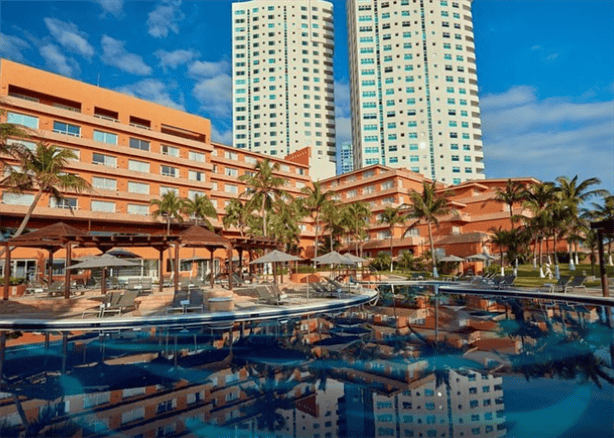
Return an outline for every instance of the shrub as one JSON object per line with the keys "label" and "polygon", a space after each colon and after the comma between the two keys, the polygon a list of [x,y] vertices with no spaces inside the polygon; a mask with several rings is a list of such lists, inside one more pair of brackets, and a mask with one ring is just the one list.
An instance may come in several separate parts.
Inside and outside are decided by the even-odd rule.
{"label": "shrub", "polygon": [[302,266],[298,266],[296,272],[299,273],[303,274],[310,273],[315,273],[316,271],[316,270],[313,266],[301,265]]}
{"label": "shrub", "polygon": [[501,265],[497,264],[498,263],[494,263],[492,264],[486,268],[485,267],[485,272],[491,274],[495,274],[499,275],[501,270]]}
{"label": "shrub", "polygon": [[390,270],[391,256],[384,252],[379,252],[375,258],[371,261],[370,266],[379,271]]}

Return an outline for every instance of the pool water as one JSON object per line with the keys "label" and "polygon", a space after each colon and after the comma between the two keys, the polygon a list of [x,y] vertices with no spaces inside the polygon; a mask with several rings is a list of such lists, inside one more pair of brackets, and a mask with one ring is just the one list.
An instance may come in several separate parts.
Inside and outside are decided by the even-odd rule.
{"label": "pool water", "polygon": [[603,307],[545,300],[493,297],[459,294],[435,294],[427,288],[396,289],[396,296],[384,289],[378,306],[358,308],[344,314],[215,326],[42,333],[9,332],[4,351],[0,397],[0,437],[23,436],[228,437],[585,437],[614,437],[613,338]]}

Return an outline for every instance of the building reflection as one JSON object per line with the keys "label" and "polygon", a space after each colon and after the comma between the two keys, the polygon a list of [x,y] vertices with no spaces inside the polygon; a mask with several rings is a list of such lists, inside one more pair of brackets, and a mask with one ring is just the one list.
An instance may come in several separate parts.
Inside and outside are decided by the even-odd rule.
{"label": "building reflection", "polygon": [[574,379],[580,375],[599,386],[612,383],[611,331],[600,322],[598,309],[561,303],[450,296],[438,303],[427,295],[395,299],[394,307],[377,306],[340,315],[325,315],[297,320],[164,330],[127,331],[46,336],[29,333],[9,336],[2,366],[3,379],[0,395],[0,436],[103,436],[111,434],[133,437],[197,436],[361,437],[497,437],[506,435],[503,381],[506,374],[524,375],[528,379],[542,377]]}

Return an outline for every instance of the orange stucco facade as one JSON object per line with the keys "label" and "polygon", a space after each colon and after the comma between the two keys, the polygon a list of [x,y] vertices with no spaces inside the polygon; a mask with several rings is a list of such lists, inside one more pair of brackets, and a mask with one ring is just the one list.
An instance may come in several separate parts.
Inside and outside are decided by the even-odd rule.
{"label": "orange stucco facade", "polygon": [[[65,193],[72,210],[56,204],[46,196],[40,200],[28,227],[34,229],[60,221],[89,232],[166,233],[163,218],[153,219],[150,200],[161,197],[166,191],[173,190],[183,199],[206,194],[217,209],[218,218],[212,222],[221,230],[225,206],[247,189],[238,178],[251,171],[263,155],[211,142],[211,124],[209,120],[195,115],[5,60],[0,60],[0,107],[4,112],[0,120],[27,126],[32,134],[30,139],[18,141],[33,146],[40,141],[73,150],[78,157],[69,163],[68,170],[86,179],[93,187],[89,193]],[[451,190],[451,206],[458,212],[442,218],[433,231],[437,245],[448,253],[463,256],[479,252],[489,246],[489,232],[500,227],[507,229],[511,226],[507,207],[494,199],[496,188],[505,186],[507,179],[492,179],[452,186],[441,185],[440,190]],[[373,211],[366,241],[358,243],[366,256],[374,256],[380,251],[390,251],[389,226],[380,222],[380,216],[386,207],[409,203],[411,190],[421,191],[424,177],[411,171],[375,165],[321,181],[324,190],[333,191],[335,198],[345,203],[366,201]],[[303,196],[301,190],[312,185],[309,173],[309,149],[305,148],[284,158],[265,157],[280,165],[277,174],[287,181],[284,188],[294,197]],[[410,223],[393,229],[393,257],[406,249],[418,255],[428,248],[428,233],[425,224],[418,223],[404,235]],[[0,227],[16,227],[25,215],[33,195],[16,196],[0,186]],[[46,250],[17,249],[13,253],[14,264],[24,259],[28,270],[33,264],[40,273],[47,255]],[[308,217],[301,222],[300,244],[305,257],[312,255],[315,232],[312,219]],[[156,250],[136,247],[132,252],[155,263],[159,258]],[[205,249],[181,249],[180,258],[210,257]],[[239,236],[239,229],[223,230],[227,236]],[[538,181],[532,178],[513,178],[526,184]],[[225,251],[219,250],[214,256],[222,261],[226,256]],[[145,274],[157,275],[153,263]],[[92,250],[77,250],[74,256],[78,257]],[[65,256],[60,250],[53,259],[61,259]],[[522,206],[514,206],[514,213],[521,213]],[[181,225],[174,225],[174,233]]]}

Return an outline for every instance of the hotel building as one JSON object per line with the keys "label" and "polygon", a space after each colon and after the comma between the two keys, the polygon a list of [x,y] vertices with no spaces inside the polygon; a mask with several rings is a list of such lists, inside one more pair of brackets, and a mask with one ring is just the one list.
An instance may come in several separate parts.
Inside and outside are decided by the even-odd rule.
{"label": "hotel building", "polygon": [[[172,191],[182,198],[192,198],[196,195],[207,195],[217,209],[218,219],[211,222],[219,229],[226,205],[245,191],[246,186],[238,177],[251,172],[258,160],[265,158],[261,154],[212,143],[210,139],[210,121],[204,118],[2,59],[0,63],[0,108],[5,112],[1,121],[22,125],[30,131],[31,139],[8,139],[34,149],[36,142],[44,142],[73,150],[77,158],[68,164],[68,170],[86,179],[92,186],[92,191],[81,193],[66,193],[66,200],[59,205],[46,195],[41,198],[28,225],[31,230],[60,221],[92,233],[115,232],[165,234],[163,218],[153,219],[150,201]],[[296,152],[286,159],[270,156],[271,162],[281,165],[277,174],[286,180],[285,189],[293,196],[300,195],[301,189],[310,183],[308,149]],[[0,226],[17,228],[34,197],[34,192],[19,194],[12,193],[5,187],[0,187]],[[13,262],[16,273],[42,269],[46,251],[15,249]],[[140,256],[155,263],[157,258],[154,250],[134,249]],[[313,233],[306,222],[301,225],[303,238]],[[226,232],[229,237],[240,235],[237,229]],[[186,250],[185,257],[192,257],[192,250]],[[64,256],[58,253],[56,262]]]}
{"label": "hotel building", "polygon": [[474,42],[470,0],[400,0],[392,1],[370,0],[347,0],[347,11],[352,119],[352,135],[355,169],[375,164],[407,169],[446,184],[459,184],[466,181],[484,179],[483,150]]}
{"label": "hotel building", "polygon": [[233,144],[236,148],[273,156],[283,157],[306,147],[310,147],[311,177],[317,180],[335,175],[335,121],[333,64],[334,44],[333,7],[330,2],[318,0],[295,0],[291,1],[255,0],[244,2],[237,2],[232,4],[233,66]]}
{"label": "hotel building", "polygon": [[[254,164],[266,157],[256,152],[210,142],[210,120],[9,61],[0,60],[0,107],[5,113],[2,120],[28,127],[32,133],[29,139],[10,139],[34,148],[35,142],[42,141],[73,150],[78,158],[68,164],[68,170],[86,179],[92,186],[92,190],[81,194],[66,193],[66,200],[59,205],[46,195],[40,200],[28,225],[28,229],[36,229],[60,221],[92,233],[142,233],[165,234],[163,218],[153,219],[150,201],[171,190],[184,199],[206,194],[217,209],[218,219],[211,222],[220,230],[225,207],[245,191],[247,186],[238,177],[253,172]],[[410,202],[410,191],[421,191],[425,176],[412,171],[380,165],[374,165],[322,180],[322,189],[334,191],[334,198],[347,204],[359,201],[368,202],[372,211],[367,238],[357,244],[364,255],[374,257],[381,251],[390,252],[390,229],[380,221],[384,208]],[[454,187],[441,183],[441,190],[452,189],[452,206],[458,213],[440,219],[439,226],[434,228],[435,244],[450,254],[461,256],[475,254],[487,246],[491,228],[510,228],[509,208],[495,199],[496,188],[506,186],[505,178],[460,183]],[[311,185],[310,163],[313,156],[310,148],[304,148],[282,158],[273,156],[268,158],[280,166],[276,174],[284,178],[285,188],[293,197],[302,196],[302,189]],[[15,194],[0,186],[0,227],[17,228],[33,199],[34,193]],[[408,224],[393,229],[393,257],[408,249],[418,256],[428,247],[428,233],[425,224],[417,224],[403,236]],[[18,248],[13,252],[12,270],[17,276],[43,272],[47,251]],[[300,245],[306,258],[312,256],[315,233],[312,219],[306,216],[300,224]],[[135,247],[134,252],[143,258],[145,275],[157,276],[158,251]],[[181,249],[181,259],[209,255],[206,250]],[[54,255],[54,266],[61,273],[64,255],[62,250]],[[223,232],[228,237],[238,237],[241,231],[232,228]],[[526,184],[539,182],[531,177],[513,179]],[[221,249],[216,255],[216,265],[227,256]],[[530,214],[518,205],[514,207],[514,214]],[[173,224],[173,233],[177,232],[181,225]],[[347,247],[354,251],[355,243]]]}

